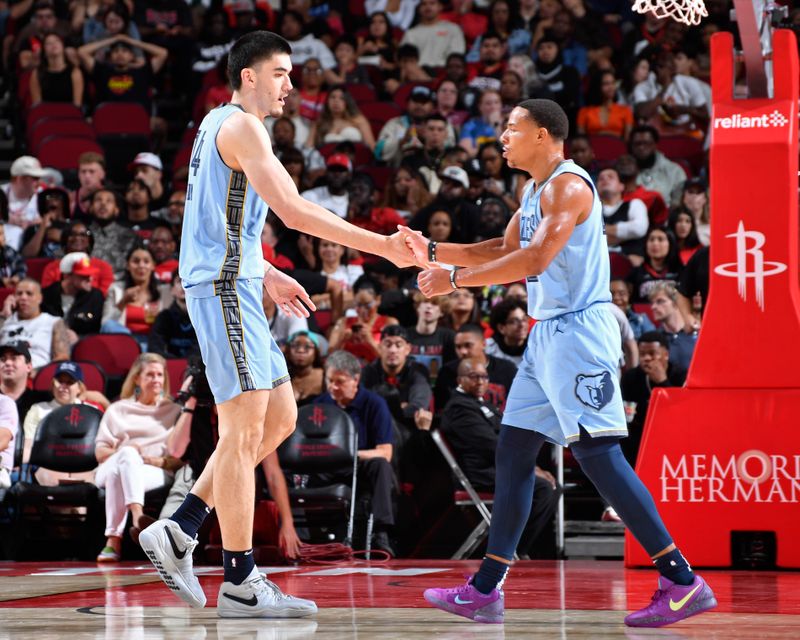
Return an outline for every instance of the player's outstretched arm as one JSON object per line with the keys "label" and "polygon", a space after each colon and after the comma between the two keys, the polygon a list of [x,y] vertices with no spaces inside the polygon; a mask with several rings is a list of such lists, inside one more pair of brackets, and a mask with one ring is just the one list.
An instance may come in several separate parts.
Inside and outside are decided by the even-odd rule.
{"label": "player's outstretched arm", "polygon": [[244,171],[249,182],[258,194],[288,227],[365,252],[386,257],[399,266],[409,266],[415,263],[414,256],[399,232],[389,237],[376,234],[350,224],[331,212],[301,197],[294,182],[272,151],[270,140],[262,124],[255,116],[245,113],[237,113],[228,118],[221,127],[217,136],[217,146],[222,158],[231,169]]}
{"label": "player's outstretched arm", "polygon": [[[479,243],[464,244],[448,243],[436,243],[436,258],[437,262],[463,267],[480,265],[504,256],[520,248],[519,241],[519,223],[520,215],[519,210],[512,218],[503,237],[490,239]],[[406,227],[399,227],[409,246],[414,250],[414,254],[427,256],[430,241],[418,232]]]}
{"label": "player's outstretched arm", "polygon": [[[457,287],[468,287],[510,283],[531,276],[540,275],[564,247],[577,224],[584,221],[592,206],[592,193],[580,178],[569,176],[559,176],[543,192],[541,201],[543,214],[542,219],[527,247],[518,249],[490,262],[460,269],[455,276]],[[449,272],[441,269],[434,269],[421,272],[418,280],[421,291],[428,297],[445,294],[452,290]]]}

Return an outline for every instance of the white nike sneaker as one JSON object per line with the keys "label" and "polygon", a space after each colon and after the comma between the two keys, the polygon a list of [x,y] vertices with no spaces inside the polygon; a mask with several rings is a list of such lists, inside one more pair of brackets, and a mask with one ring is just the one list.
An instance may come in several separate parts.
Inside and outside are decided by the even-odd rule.
{"label": "white nike sneaker", "polygon": [[167,586],[180,598],[192,607],[201,608],[206,605],[206,597],[192,568],[192,553],[198,542],[186,534],[175,521],[163,519],[155,522],[140,533],[139,540],[141,546]]}
{"label": "white nike sneaker", "polygon": [[239,586],[229,582],[223,582],[220,588],[217,604],[217,611],[220,618],[298,618],[307,616],[317,613],[317,607],[314,602],[285,594],[254,567],[246,579]]}

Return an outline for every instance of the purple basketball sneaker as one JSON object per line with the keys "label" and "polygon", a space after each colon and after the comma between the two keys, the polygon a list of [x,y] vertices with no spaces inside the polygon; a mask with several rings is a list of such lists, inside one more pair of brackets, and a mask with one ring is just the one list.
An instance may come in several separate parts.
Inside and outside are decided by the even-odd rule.
{"label": "purple basketball sneaker", "polygon": [[504,595],[502,590],[494,589],[488,594],[483,594],[471,585],[471,577],[463,586],[447,589],[432,588],[425,591],[424,596],[427,601],[434,606],[445,611],[471,619],[477,622],[500,624],[504,622]]}
{"label": "purple basketball sneaker", "polygon": [[695,575],[694,582],[689,585],[679,585],[672,582],[663,576],[659,577],[659,586],[654,595],[650,605],[627,616],[624,621],[626,625],[633,627],[659,627],[671,624],[714,608],[717,604],[713,591],[700,576]]}

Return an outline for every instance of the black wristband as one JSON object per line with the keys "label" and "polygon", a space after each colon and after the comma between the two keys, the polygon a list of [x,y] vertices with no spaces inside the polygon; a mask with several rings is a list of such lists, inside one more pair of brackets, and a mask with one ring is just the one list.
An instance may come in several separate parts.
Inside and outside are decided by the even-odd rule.
{"label": "black wristband", "polygon": [[184,406],[183,408],[182,406],[181,412],[182,414],[186,413],[187,414],[194,414],[194,410]]}
{"label": "black wristband", "polygon": [[428,258],[429,262],[436,262],[436,253],[437,241],[430,241],[428,245]]}

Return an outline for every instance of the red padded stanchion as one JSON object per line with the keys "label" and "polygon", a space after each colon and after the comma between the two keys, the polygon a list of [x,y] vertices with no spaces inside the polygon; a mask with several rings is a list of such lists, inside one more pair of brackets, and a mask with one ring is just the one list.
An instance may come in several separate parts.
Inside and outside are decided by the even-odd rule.
{"label": "red padded stanchion", "polygon": [[[800,226],[798,218],[798,88],[800,73],[795,35],[787,30],[777,30],[773,36],[774,98],[733,100],[733,37],[726,32],[712,36],[713,109],[710,154],[712,230],[710,262],[710,291],[702,327],[685,388],[654,390],[636,469],[652,494],[676,543],[694,566],[731,566],[731,531],[775,531],[777,543],[777,562],[780,567],[800,567],[800,371]],[[624,559],[627,566],[653,566],[645,551],[627,533]]]}

